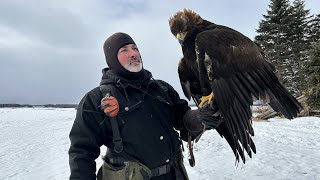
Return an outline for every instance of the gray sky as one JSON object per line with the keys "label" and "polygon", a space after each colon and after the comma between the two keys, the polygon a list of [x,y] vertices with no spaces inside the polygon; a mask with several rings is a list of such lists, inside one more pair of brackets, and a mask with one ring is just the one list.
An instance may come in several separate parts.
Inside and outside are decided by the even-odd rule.
{"label": "gray sky", "polygon": [[[248,0],[244,1],[228,0],[223,1],[213,0],[161,0],[156,1],[142,0],[49,0],[42,1],[33,0],[0,0],[0,103],[24,103],[35,104],[58,103],[78,103],[86,92],[99,85],[102,68],[106,67],[102,47],[103,43],[108,36],[116,32],[125,32],[132,36],[139,47],[145,68],[151,71],[154,77],[168,82],[184,97],[180,85],[177,72],[178,61],[182,55],[181,48],[178,42],[171,33],[168,24],[168,20],[174,13],[185,8],[189,8],[201,15],[204,19],[233,28],[253,39],[263,14],[267,13],[269,1]],[[312,14],[320,14],[320,4],[318,0],[307,0],[305,8],[310,9]]]}

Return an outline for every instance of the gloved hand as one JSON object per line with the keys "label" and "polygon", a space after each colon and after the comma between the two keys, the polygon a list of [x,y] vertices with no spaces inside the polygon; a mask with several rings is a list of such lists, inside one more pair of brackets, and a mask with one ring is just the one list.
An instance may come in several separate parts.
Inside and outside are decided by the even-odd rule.
{"label": "gloved hand", "polygon": [[108,95],[103,98],[102,97],[101,104],[101,110],[103,110],[106,115],[111,117],[115,117],[118,114],[119,110],[119,104],[116,98],[112,96],[111,96]]}
{"label": "gloved hand", "polygon": [[183,124],[184,128],[188,131],[190,135],[194,138],[196,137],[203,132],[205,127],[202,122],[201,119],[200,115],[199,110],[188,110],[184,115],[183,120]]}
{"label": "gloved hand", "polygon": [[213,129],[217,127],[223,120],[219,112],[219,110],[214,100],[210,103],[204,104],[204,106],[203,107],[196,110],[190,110],[186,112],[183,119],[183,123],[184,127],[188,130],[192,137],[196,137],[202,133],[205,130]]}

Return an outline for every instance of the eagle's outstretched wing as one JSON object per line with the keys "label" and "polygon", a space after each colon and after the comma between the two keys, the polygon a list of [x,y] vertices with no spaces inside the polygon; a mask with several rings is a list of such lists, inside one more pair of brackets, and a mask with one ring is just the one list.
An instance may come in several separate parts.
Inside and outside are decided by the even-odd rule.
{"label": "eagle's outstretched wing", "polygon": [[[251,150],[255,151],[255,147],[250,135],[254,135],[251,119],[252,115],[250,106],[253,105],[253,96],[257,98],[266,97],[269,99],[269,105],[275,110],[282,113],[286,118],[291,119],[295,118],[301,107],[297,100],[287,91],[279,81],[273,72],[274,67],[264,59],[261,49],[253,42],[248,38],[236,31],[222,27],[205,31],[198,34],[196,38],[195,43],[199,71],[200,83],[204,84],[205,80],[209,82],[217,103],[225,120],[227,130],[219,132],[222,136],[230,136],[230,132],[234,135],[233,142],[228,142],[237,146],[239,142],[251,158]],[[239,152],[244,162],[243,153]],[[239,148],[235,150],[239,151]]]}

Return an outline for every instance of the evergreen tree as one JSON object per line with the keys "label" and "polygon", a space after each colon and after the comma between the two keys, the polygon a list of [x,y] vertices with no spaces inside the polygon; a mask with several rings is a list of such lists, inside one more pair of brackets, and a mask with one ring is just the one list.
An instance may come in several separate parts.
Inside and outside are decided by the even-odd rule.
{"label": "evergreen tree", "polygon": [[286,71],[285,78],[287,78],[292,88],[292,92],[296,95],[301,95],[303,90],[306,88],[306,83],[305,78],[306,80],[305,66],[309,57],[308,56],[308,52],[310,48],[311,41],[308,37],[309,26],[309,22],[311,18],[310,14],[310,10],[305,10],[305,4],[304,0],[293,0],[293,4],[290,8],[291,10],[290,19],[292,19],[289,24],[289,30],[287,33],[287,37],[289,41],[288,48],[290,49],[290,53],[288,61],[284,64]]}
{"label": "evergreen tree", "polygon": [[262,47],[265,52],[267,57],[276,67],[278,71],[278,75],[288,90],[296,96],[301,95],[306,86],[306,76],[305,67],[309,59],[309,50],[312,42],[311,37],[314,39],[318,38],[316,35],[317,30],[310,30],[310,26],[314,27],[319,27],[317,23],[320,19],[315,19],[310,23],[311,16],[310,15],[310,10],[305,9],[305,0],[294,0],[291,6],[289,0],[270,0],[269,10],[267,10],[267,15],[263,15],[264,19],[259,24],[259,28],[256,30],[258,34],[255,38],[255,42]]}
{"label": "evergreen tree", "polygon": [[255,42],[260,45],[266,54],[267,58],[275,65],[278,71],[278,76],[282,79],[283,83],[288,89],[289,91],[294,92],[292,85],[292,79],[286,77],[285,75],[289,74],[293,74],[292,68],[287,68],[291,65],[288,62],[291,54],[291,50],[288,46],[290,43],[288,37],[290,34],[290,26],[293,20],[292,17],[292,8],[290,8],[290,4],[289,0],[270,0],[269,10],[267,10],[267,15],[263,15],[264,19],[259,22],[259,28],[256,30],[258,34],[255,38]]}
{"label": "evergreen tree", "polygon": [[309,35],[308,39],[309,38],[311,43],[317,43],[317,42],[320,38],[320,14],[317,15],[312,17],[312,19],[310,21],[310,28]]}
{"label": "evergreen tree", "polygon": [[309,37],[312,47],[310,51],[310,59],[307,64],[306,68],[306,73],[308,77],[308,86],[307,90],[308,90],[306,94],[308,95],[308,104],[313,108],[320,108],[320,14],[317,15],[312,17],[311,21],[310,19],[310,24]]}
{"label": "evergreen tree", "polygon": [[314,43],[313,46],[312,50],[310,52],[310,63],[308,63],[307,68],[309,77],[308,80],[308,93],[307,91],[308,99],[308,103],[311,107],[312,108],[320,108],[320,40],[318,40],[317,43]]}

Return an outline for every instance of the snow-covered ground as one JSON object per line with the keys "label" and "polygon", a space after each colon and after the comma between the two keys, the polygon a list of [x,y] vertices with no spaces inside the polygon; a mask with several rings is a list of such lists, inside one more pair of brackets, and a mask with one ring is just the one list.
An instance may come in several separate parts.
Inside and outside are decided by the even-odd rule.
{"label": "snow-covered ground", "polygon": [[[187,161],[187,152],[185,152],[185,164],[191,180],[231,179],[270,180],[297,179],[320,180],[320,118],[314,117],[305,117],[303,118],[297,118],[291,121],[283,119],[271,119],[266,122],[253,122],[255,133],[254,139],[257,148],[257,152],[252,159],[248,158],[246,164],[239,163],[236,167],[234,156],[226,141],[219,136],[215,131],[207,131],[200,141],[195,146],[196,167],[190,167]],[[69,173],[68,156],[67,152],[70,144],[68,134],[75,118],[75,109],[26,108],[20,108],[16,109],[8,108],[0,108],[0,180],[31,180],[35,179],[48,180],[59,180],[68,179]],[[102,162],[100,157],[97,161],[97,168]],[[102,148],[103,153],[106,148]]]}

